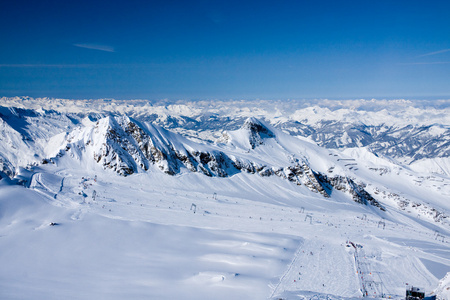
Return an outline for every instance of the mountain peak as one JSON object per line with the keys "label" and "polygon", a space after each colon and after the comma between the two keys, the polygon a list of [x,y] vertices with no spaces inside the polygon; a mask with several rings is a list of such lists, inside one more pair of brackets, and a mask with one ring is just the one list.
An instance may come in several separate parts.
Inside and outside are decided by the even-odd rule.
{"label": "mountain peak", "polygon": [[263,140],[266,138],[274,138],[275,134],[268,128],[268,126],[258,119],[253,117],[249,117],[245,122],[242,128],[249,131],[249,141],[252,148],[253,149],[257,146],[263,144]]}

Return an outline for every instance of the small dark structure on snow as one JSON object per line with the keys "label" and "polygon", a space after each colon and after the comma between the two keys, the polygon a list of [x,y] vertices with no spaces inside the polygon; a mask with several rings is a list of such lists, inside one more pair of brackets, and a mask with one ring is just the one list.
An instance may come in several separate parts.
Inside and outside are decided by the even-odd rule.
{"label": "small dark structure on snow", "polygon": [[425,292],[421,289],[417,287],[412,286],[412,287],[406,290],[406,295],[405,300],[436,300],[436,295],[425,297]]}

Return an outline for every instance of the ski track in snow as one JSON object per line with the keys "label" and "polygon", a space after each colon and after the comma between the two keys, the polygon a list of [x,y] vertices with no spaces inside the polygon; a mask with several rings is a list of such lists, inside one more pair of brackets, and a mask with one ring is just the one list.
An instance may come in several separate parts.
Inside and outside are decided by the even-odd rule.
{"label": "ski track in snow", "polygon": [[278,282],[273,288],[273,292],[272,292],[270,297],[268,298],[273,298],[278,292],[279,294],[280,286],[283,284],[285,284],[286,279],[287,281],[286,277],[291,271],[294,266],[297,262],[302,246],[301,244],[295,253],[294,257],[290,264],[289,264],[287,269],[280,278]]}
{"label": "ski track in snow", "polygon": [[[287,299],[298,297],[307,299],[340,297],[349,299],[361,296],[361,282],[372,295],[383,293],[395,298],[402,294],[401,289],[405,282],[396,280],[395,285],[389,284],[394,275],[385,271],[384,263],[374,263],[367,259],[367,250],[376,245],[375,257],[381,258],[383,251],[394,252],[393,262],[403,270],[415,269],[419,275],[427,272],[420,260],[401,258],[401,252],[384,247],[382,251],[376,236],[389,238],[382,243],[401,245],[417,255],[450,264],[449,248],[445,242],[441,246],[448,252],[439,252],[423,246],[425,240],[432,244],[436,244],[435,233],[425,227],[397,224],[384,219],[385,227],[381,226],[378,218],[368,212],[361,211],[342,215],[317,208],[333,205],[340,209],[348,209],[348,203],[328,200],[319,202],[314,196],[310,196],[311,203],[315,202],[315,206],[308,205],[308,197],[303,196],[303,200],[295,206],[288,206],[280,199],[272,199],[272,203],[266,201],[263,193],[256,197],[253,190],[246,190],[245,194],[234,193],[225,186],[213,192],[206,185],[202,190],[190,191],[189,184],[192,176],[183,176],[177,179],[169,177],[165,185],[172,188],[145,184],[152,182],[147,180],[145,175],[139,175],[121,182],[122,178],[112,181],[84,175],[78,171],[70,176],[47,176],[42,172],[36,173],[33,177],[32,189],[48,197],[48,202],[71,210],[75,209],[70,217],[72,221],[81,222],[87,216],[100,215],[113,219],[135,222],[150,222],[158,224],[189,226],[212,229],[275,233],[285,235],[297,235],[303,239],[296,247],[289,262],[278,266],[279,273],[275,273],[267,286],[269,298],[285,297],[290,295]],[[225,272],[202,271],[188,281],[197,284],[216,284],[239,280],[245,274]],[[214,262],[224,265],[247,265],[246,259],[237,250],[236,255],[211,253],[201,257],[201,261]],[[346,247],[346,240],[358,242],[364,247],[357,254],[361,272],[373,277],[360,282],[355,271],[354,255]],[[220,246],[228,251],[243,244],[230,241],[214,241],[207,244]],[[400,232],[411,232],[418,239],[417,243],[409,246],[399,239],[404,235]],[[248,180],[251,174],[230,180],[230,186],[253,185]],[[430,275],[413,276],[416,281],[431,287],[435,279]],[[252,250],[256,258],[266,253],[263,249],[259,246]],[[195,215],[191,209],[193,202],[198,207]],[[58,190],[58,198],[51,197],[53,190]],[[91,198],[94,190],[97,194],[96,199]],[[79,194],[75,197],[77,191],[82,191],[85,196]],[[255,197],[255,201],[247,197]],[[313,219],[306,218],[309,214]],[[306,207],[305,212],[300,207]]]}
{"label": "ski track in snow", "polygon": [[[360,297],[361,293],[352,253],[347,252],[346,241],[351,240],[364,246],[361,257],[368,257],[367,250],[375,247],[379,249],[374,252],[378,258],[387,254],[387,261],[376,264],[361,261],[367,264],[365,271],[380,276],[371,281],[383,282],[383,292],[395,298],[403,294],[404,280],[393,280],[395,274],[386,271],[386,265],[392,263],[404,277],[412,269],[421,276],[414,276],[411,280],[430,288],[437,279],[427,272],[419,259],[409,259],[408,255],[415,255],[450,265],[448,242],[439,243],[444,251],[434,251],[429,247],[423,247],[425,241],[433,245],[437,243],[434,231],[414,223],[397,224],[387,220],[385,229],[379,226],[379,219],[363,206],[350,206],[346,201],[319,200],[316,195],[304,196],[295,191],[295,186],[284,185],[283,180],[279,182],[285,191],[291,193],[294,199],[303,199],[296,204],[287,205],[287,200],[264,194],[278,188],[267,180],[257,195],[251,190],[241,188],[247,185],[254,186],[252,175],[241,175],[224,181],[225,186],[211,185],[196,189],[198,175],[186,175],[179,177],[165,177],[165,182],[155,181],[158,177],[141,174],[127,178],[117,177],[99,173],[98,180],[94,180],[94,175],[73,168],[69,177],[55,171],[59,176],[48,174],[43,169],[35,171],[29,191],[39,192],[46,202],[71,212],[67,218],[73,222],[82,223],[103,216],[116,222],[151,223],[167,226],[183,226],[198,228],[200,235],[204,230],[237,231],[245,235],[239,243],[230,238],[207,240],[207,245],[221,248],[219,253],[214,251],[198,256],[200,262],[217,265],[213,270],[209,268],[200,269],[189,279],[183,279],[186,284],[214,290],[220,286],[235,289],[245,283],[253,291],[258,290],[263,293],[238,293],[233,295],[244,295],[249,299],[273,298],[300,299],[327,298],[332,299]],[[245,238],[246,232],[258,232],[270,234],[290,240],[295,236],[302,240],[284,250],[267,245],[272,239],[254,244],[251,239]],[[272,265],[272,272],[262,267],[263,261],[269,257],[275,258],[274,252],[285,258]],[[266,277],[247,281],[249,275],[259,272],[270,274],[270,278]],[[56,220],[46,218],[47,223],[41,221],[35,225],[43,232],[48,232],[45,225]],[[414,236],[417,240],[416,244],[406,244],[401,238]],[[198,207],[195,214],[190,209],[193,202]],[[312,222],[304,219],[306,215],[312,215]],[[182,267],[189,271],[188,263],[184,262]],[[335,207],[335,211],[326,209],[330,205]],[[97,194],[95,200],[91,197],[94,190]],[[371,292],[381,292],[375,287]],[[229,294],[225,293],[224,299],[229,299]],[[403,257],[405,249],[410,253]],[[61,229],[67,226],[62,221]],[[197,296],[205,293],[192,293]],[[261,289],[264,281],[266,288]],[[59,275],[63,271],[54,271]]]}

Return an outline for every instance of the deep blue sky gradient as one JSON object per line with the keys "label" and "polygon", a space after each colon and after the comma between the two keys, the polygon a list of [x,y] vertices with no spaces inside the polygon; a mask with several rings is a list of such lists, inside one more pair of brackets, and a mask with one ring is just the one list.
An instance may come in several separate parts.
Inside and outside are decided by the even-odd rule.
{"label": "deep blue sky gradient", "polygon": [[0,96],[21,96],[74,98],[161,99],[207,99],[368,98],[450,98],[450,1],[212,1],[60,1],[11,1],[1,0],[0,7]]}

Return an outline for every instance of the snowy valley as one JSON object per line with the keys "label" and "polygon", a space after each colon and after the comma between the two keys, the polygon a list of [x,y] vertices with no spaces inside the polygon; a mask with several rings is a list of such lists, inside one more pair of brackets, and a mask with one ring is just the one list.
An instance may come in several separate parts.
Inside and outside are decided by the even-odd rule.
{"label": "snowy valley", "polygon": [[424,102],[363,100],[302,102],[298,101],[205,101],[153,102],[146,101],[37,99],[19,97],[1,99],[0,118],[0,299],[335,299],[380,298],[403,299],[407,286],[418,286],[441,299],[450,299],[450,242],[450,104],[444,101],[430,105]]}

